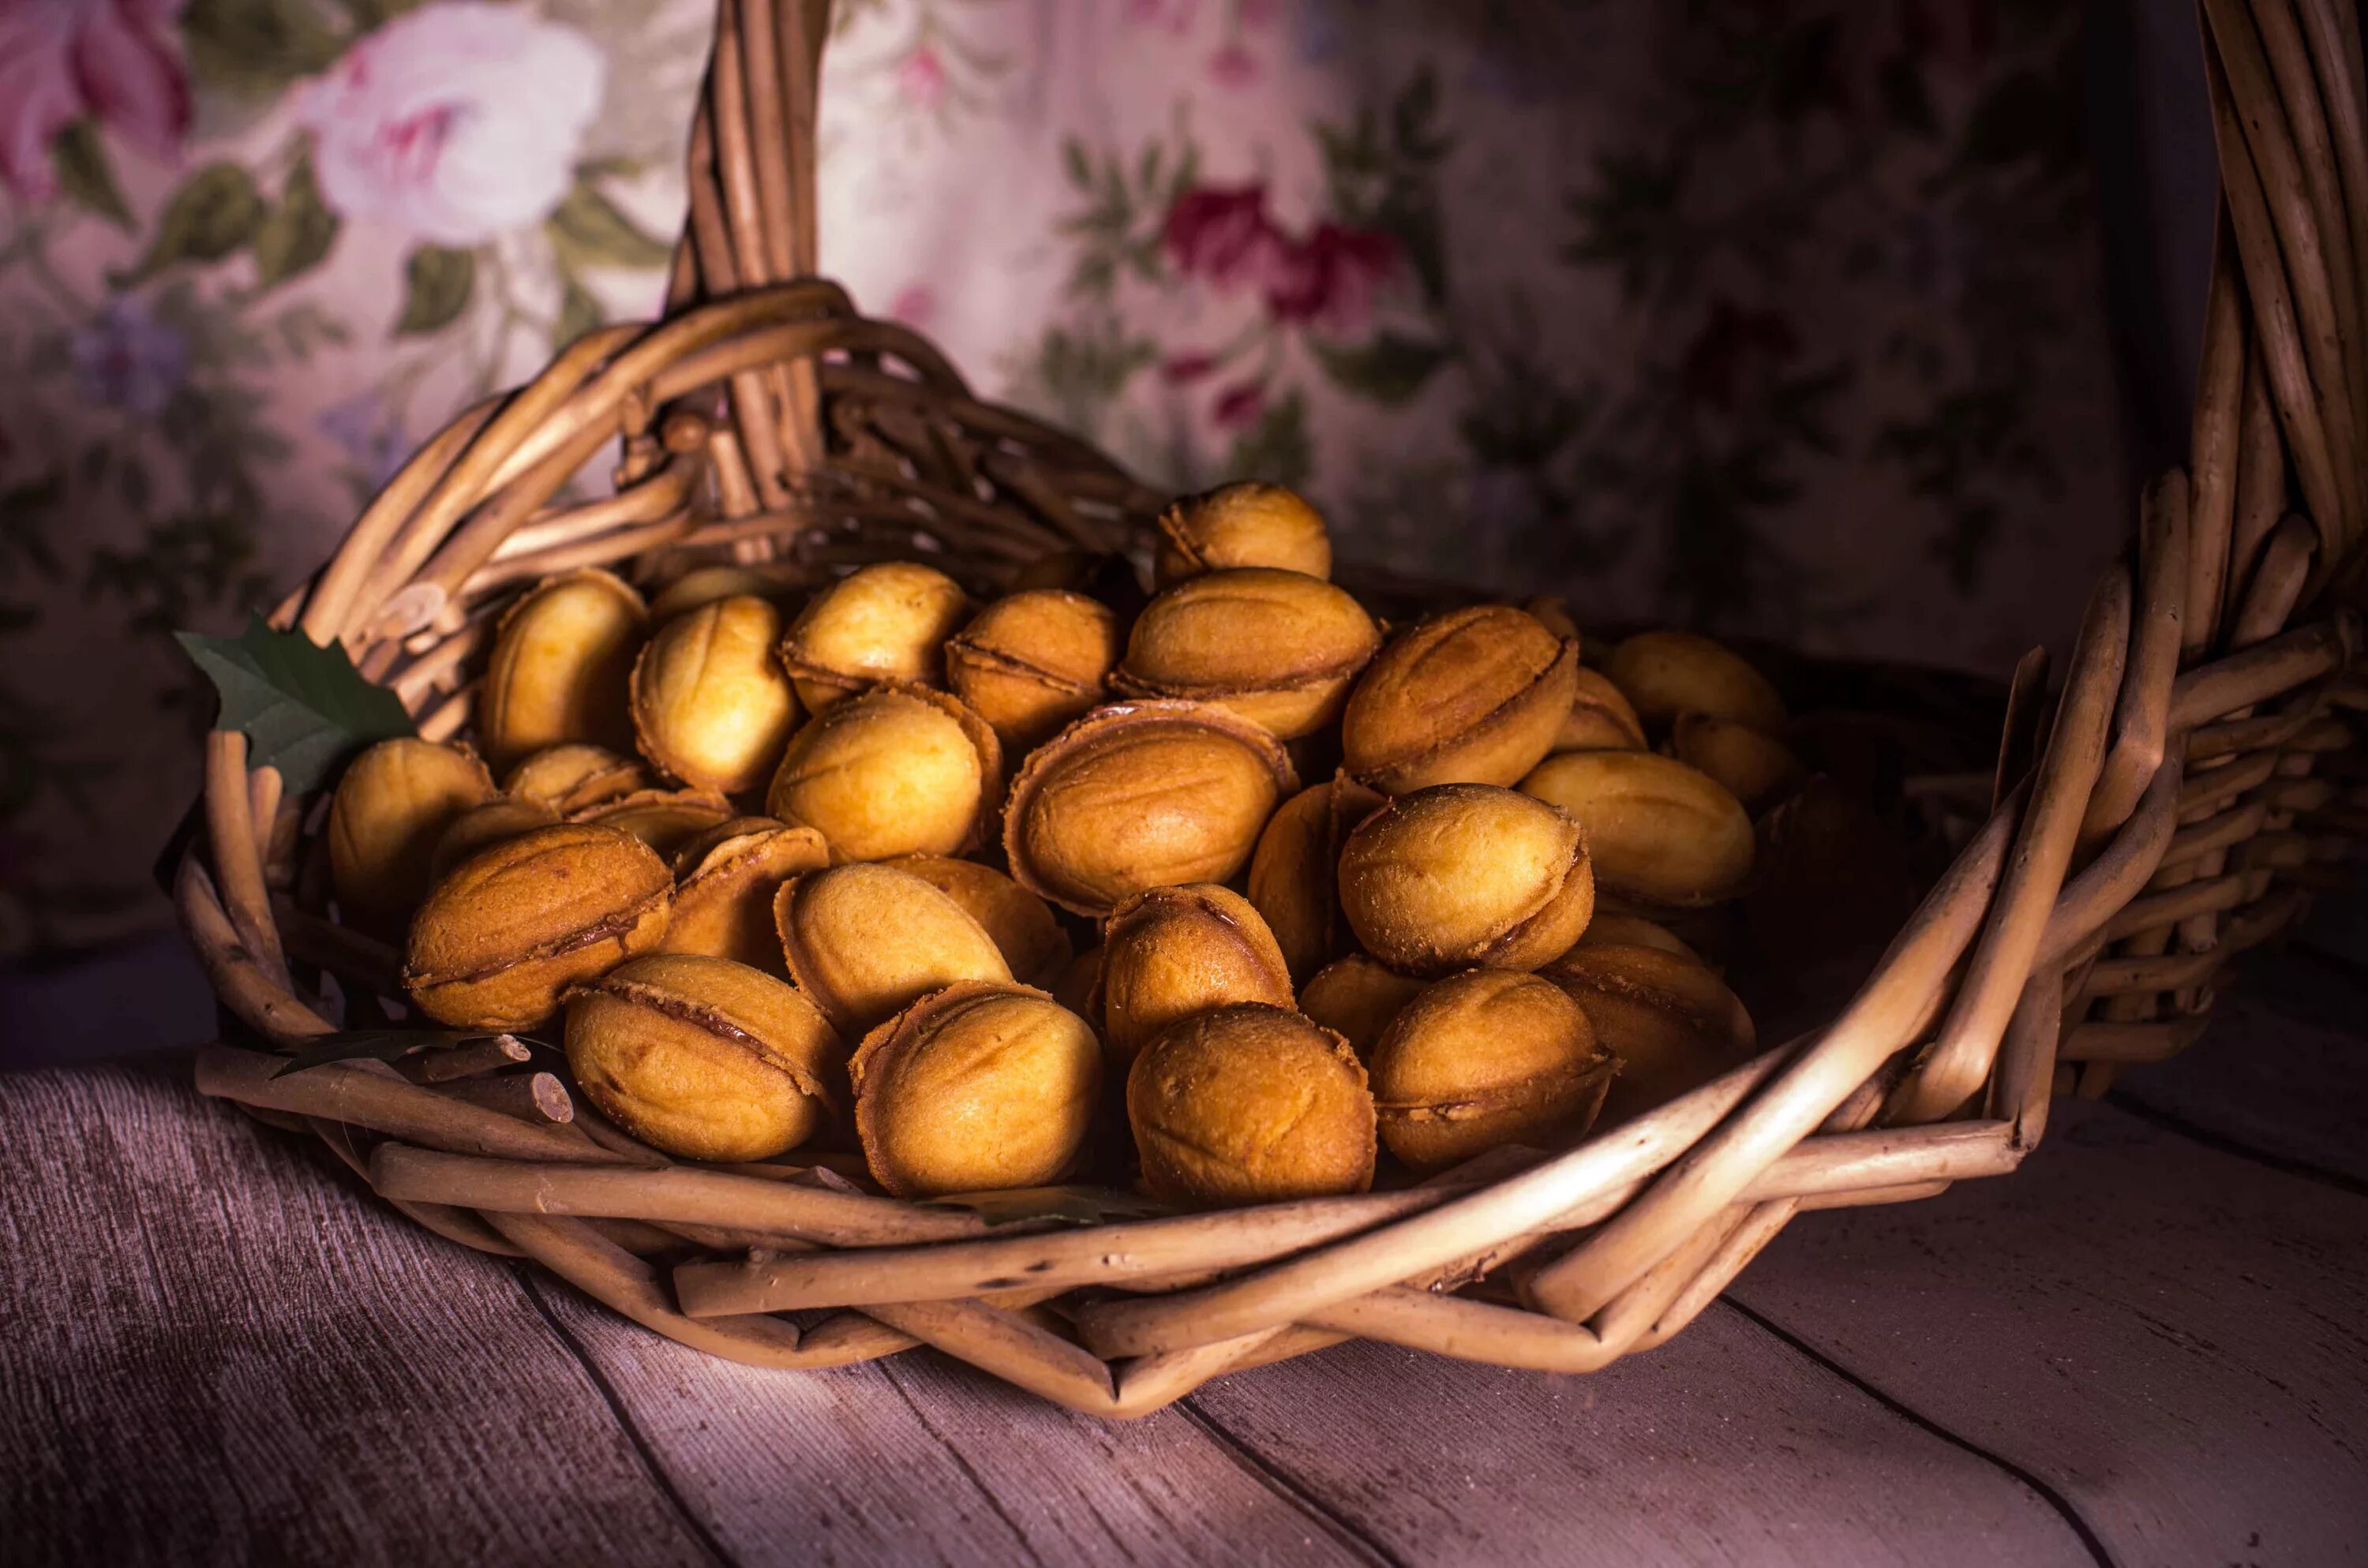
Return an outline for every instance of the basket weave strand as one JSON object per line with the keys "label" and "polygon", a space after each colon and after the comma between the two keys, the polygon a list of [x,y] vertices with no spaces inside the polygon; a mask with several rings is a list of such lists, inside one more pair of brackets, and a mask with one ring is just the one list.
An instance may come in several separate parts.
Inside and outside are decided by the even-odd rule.
{"label": "basket weave strand", "polygon": [[[2368,827],[2351,617],[2368,500],[2368,111],[2356,14],[2338,0],[2203,0],[2206,72],[2223,185],[2189,463],[2146,488],[2131,551],[2099,581],[2052,705],[2042,655],[2025,659],[2010,687],[1991,809],[1848,1006],[1828,1023],[1651,1112],[1528,1165],[1492,1155],[1407,1191],[1012,1234],[970,1213],[666,1159],[580,1108],[564,1123],[468,1088],[492,1052],[425,1083],[367,1062],[278,1077],[270,1051],[208,1047],[198,1086],[324,1142],[405,1214],[465,1246],[538,1261],[623,1316],[712,1355],[781,1369],[844,1365],[930,1345],[1056,1403],[1111,1417],[1145,1415],[1218,1375],[1362,1337],[1513,1367],[1584,1372],[1677,1334],[1801,1210],[1908,1200],[2014,1169],[2043,1135],[2054,1093],[2101,1094],[2123,1065],[2163,1059],[2193,1040],[2226,960],[2288,926]],[[467,411],[418,450],[275,621],[344,645],[438,739],[469,723],[472,666],[520,585],[576,566],[642,567],[671,551],[724,552],[813,582],[864,560],[920,555],[984,587],[1047,551],[1139,545],[1159,498],[1075,437],[981,399],[922,336],[862,315],[815,271],[814,119],[828,6],[820,0],[725,0],[689,146],[689,210],[663,321],[588,333],[529,385]],[[175,903],[220,998],[263,1047],[288,1050],[337,1028],[313,980],[336,975],[352,1028],[399,997],[397,955],[330,917],[315,801],[290,801],[234,733],[209,741],[203,841],[179,866]],[[615,439],[613,495],[559,502],[572,475]],[[1515,1291],[1454,1293],[1510,1274]],[[803,1331],[779,1312],[827,1311]]]}

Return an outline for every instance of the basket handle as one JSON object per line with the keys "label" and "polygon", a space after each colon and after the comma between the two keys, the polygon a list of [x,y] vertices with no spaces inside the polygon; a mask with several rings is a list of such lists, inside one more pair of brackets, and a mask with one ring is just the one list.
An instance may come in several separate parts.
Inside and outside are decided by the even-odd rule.
{"label": "basket handle", "polygon": [[[688,161],[689,210],[669,289],[669,309],[814,275],[817,268],[815,148],[820,64],[829,24],[830,0],[718,0],[714,46],[695,113]],[[717,441],[727,512],[736,515],[791,507],[799,483],[819,465],[823,450],[818,379],[811,358],[735,374],[728,389],[734,432]]]}

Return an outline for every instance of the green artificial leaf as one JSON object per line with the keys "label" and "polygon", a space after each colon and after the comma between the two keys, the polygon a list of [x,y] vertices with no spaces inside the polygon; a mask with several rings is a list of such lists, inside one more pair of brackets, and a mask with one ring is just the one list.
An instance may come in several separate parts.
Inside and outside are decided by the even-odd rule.
{"label": "green artificial leaf", "polygon": [[403,309],[394,330],[397,335],[417,335],[438,332],[459,317],[469,302],[474,283],[475,261],[472,252],[423,244],[414,249],[404,262],[405,295]]}
{"label": "green artificial leaf", "polygon": [[317,1037],[304,1049],[292,1054],[273,1074],[274,1078],[336,1062],[366,1059],[393,1062],[427,1048],[445,1049],[487,1040],[512,1038],[541,1044],[523,1036],[505,1036],[495,1031],[443,1031],[415,1028],[386,1028],[337,1032]]}
{"label": "green artificial leaf", "polygon": [[1164,1217],[1176,1210],[1131,1193],[1086,1186],[1069,1185],[944,1196],[930,1201],[934,1206],[962,1209],[980,1215],[992,1226],[1091,1225]]}
{"label": "green artificial leaf", "polygon": [[128,233],[135,232],[135,222],[114,180],[110,161],[93,119],[78,119],[61,132],[51,145],[52,165],[61,191],[75,203]]}
{"label": "green artificial leaf", "polygon": [[601,325],[607,317],[601,302],[574,277],[564,279],[561,305],[552,324],[550,341],[554,351],[563,349],[586,333]]}
{"label": "green artificial leaf", "polygon": [[290,795],[305,794],[323,785],[336,768],[355,752],[380,739],[416,734],[416,727],[393,693],[363,678],[339,643],[323,649],[299,631],[274,631],[258,613],[237,639],[176,631],[176,639],[214,686],[222,700],[215,728],[243,732],[249,741],[249,765],[277,767]]}
{"label": "green artificial leaf", "polygon": [[1361,345],[1336,345],[1311,338],[1307,346],[1332,382],[1352,394],[1386,406],[1397,406],[1411,400],[1452,354],[1447,347],[1385,330]]}
{"label": "green artificial leaf", "polygon": [[180,17],[179,28],[194,74],[207,85],[243,97],[276,97],[296,81],[323,71],[336,60],[348,40],[330,27],[322,11],[309,0],[189,0]]}
{"label": "green artificial leaf", "polygon": [[649,271],[669,265],[674,252],[669,244],[649,235],[590,184],[579,178],[544,224],[564,268],[572,272],[589,266]]}
{"label": "green artificial leaf", "polygon": [[279,204],[272,210],[254,235],[252,244],[259,287],[267,290],[313,269],[327,256],[339,229],[339,219],[323,203],[310,155],[301,157],[288,176]]}
{"label": "green artificial leaf", "polygon": [[118,290],[132,287],[181,262],[214,262],[252,243],[268,210],[248,171],[235,164],[217,163],[196,171],[168,199],[146,254],[129,273],[110,273],[110,281]]}

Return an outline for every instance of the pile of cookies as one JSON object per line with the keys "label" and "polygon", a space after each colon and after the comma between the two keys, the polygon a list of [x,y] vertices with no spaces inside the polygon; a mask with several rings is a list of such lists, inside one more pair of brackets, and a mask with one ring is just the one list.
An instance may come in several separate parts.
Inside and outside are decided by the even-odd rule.
{"label": "pile of cookies", "polygon": [[924,562],[871,564],[805,596],[761,567],[700,565],[650,597],[609,573],[578,571],[536,585],[500,622],[466,742],[384,741],[354,760],[335,791],[326,840],[339,917],[402,946],[404,985],[421,1014],[453,1030],[535,1031],[563,1016],[568,1065],[589,1104],[641,1140],[681,1158],[742,1163],[854,1141],[881,1188],[915,1199],[1095,1177],[1186,1206],[1217,1206],[1365,1190],[1382,1170],[1425,1175],[1510,1144],[1554,1147],[1705,1081],[1750,1053],[1751,1019],[1697,947],[1753,879],[1755,820],[1800,783],[1782,699],[1752,665],[1704,637],[1656,631],[1592,650],[1554,603],[1477,605],[1390,627],[1334,582],[1323,519],[1287,489],[1239,483],[1179,502],[1164,516],[1153,588],[1057,557],[987,604]]}

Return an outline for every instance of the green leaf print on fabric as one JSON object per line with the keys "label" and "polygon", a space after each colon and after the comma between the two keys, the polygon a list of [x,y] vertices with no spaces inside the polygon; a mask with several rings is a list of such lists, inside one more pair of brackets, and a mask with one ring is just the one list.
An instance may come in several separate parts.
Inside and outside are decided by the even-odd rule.
{"label": "green leaf print on fabric", "polygon": [[269,210],[247,169],[225,161],[204,166],[184,182],[168,200],[146,253],[130,272],[111,275],[110,279],[118,289],[131,289],[180,262],[216,262],[254,241]]}
{"label": "green leaf print on fabric", "polygon": [[1306,403],[1304,393],[1295,388],[1265,409],[1255,423],[1240,434],[1226,457],[1224,473],[1227,479],[1258,480],[1297,487],[1304,484],[1313,468],[1313,445],[1308,427]]}
{"label": "green leaf print on fabric", "polygon": [[70,200],[129,233],[137,233],[137,225],[117,185],[108,152],[94,122],[85,118],[67,127],[51,145],[51,153],[60,192]]}
{"label": "green leaf print on fabric", "polygon": [[339,230],[339,219],[324,205],[310,156],[300,158],[287,177],[281,199],[256,230],[252,244],[259,288],[268,290],[299,277],[319,265],[327,256]]}
{"label": "green leaf print on fabric", "polygon": [[475,259],[472,252],[422,244],[411,252],[404,264],[405,292],[402,311],[393,330],[397,335],[418,335],[435,333],[455,321],[467,306],[475,282]]}
{"label": "green leaf print on fabric", "polygon": [[1336,344],[1311,337],[1308,347],[1331,381],[1345,391],[1388,407],[1408,403],[1420,392],[1436,370],[1454,358],[1452,350],[1440,345],[1385,330],[1362,344]]}
{"label": "green leaf print on fabric", "polygon": [[181,17],[181,30],[193,71],[204,85],[238,97],[256,98],[275,96],[297,81],[327,68],[348,41],[309,0],[190,0]]}
{"label": "green leaf print on fabric", "polygon": [[672,258],[672,246],[647,234],[588,182],[579,177],[544,224],[564,268],[573,271],[584,266],[648,270],[666,266]]}
{"label": "green leaf print on fabric", "polygon": [[576,279],[571,277],[564,279],[561,305],[552,324],[549,338],[554,352],[563,349],[586,333],[601,325],[606,318],[605,311],[598,299]]}

